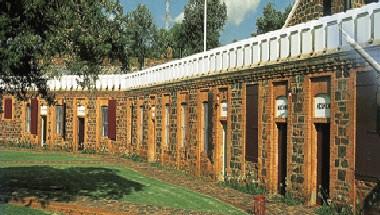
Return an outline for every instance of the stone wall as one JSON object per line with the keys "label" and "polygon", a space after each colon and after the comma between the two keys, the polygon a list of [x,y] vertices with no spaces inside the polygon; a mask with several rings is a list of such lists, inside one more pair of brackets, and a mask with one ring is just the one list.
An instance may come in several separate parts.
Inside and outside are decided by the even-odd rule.
{"label": "stone wall", "polygon": [[[312,116],[313,86],[310,80],[321,78],[328,80],[331,86],[329,90],[331,97],[331,118],[321,120],[331,125],[330,144],[330,198],[336,202],[354,205],[358,194],[354,173],[355,169],[354,115],[355,107],[354,97],[355,91],[354,85],[356,69],[363,66],[338,55],[329,55],[320,57],[312,57],[307,60],[299,59],[293,62],[280,62],[251,69],[244,69],[237,71],[227,71],[223,74],[143,89],[138,89],[127,91],[56,92],[56,99],[66,104],[66,136],[62,138],[56,136],[54,126],[54,106],[49,107],[48,126],[48,146],[52,148],[63,148],[74,151],[78,151],[77,132],[77,105],[84,105],[86,109],[85,149],[94,149],[100,152],[137,154],[144,159],[148,159],[153,145],[153,158],[150,162],[159,162],[165,165],[185,170],[191,174],[220,179],[222,163],[221,154],[220,119],[220,101],[225,100],[228,104],[228,117],[222,119],[227,121],[227,163],[225,170],[228,176],[235,178],[248,176],[253,180],[262,182],[269,192],[276,193],[278,180],[276,172],[278,167],[274,109],[274,83],[287,83],[288,103],[288,119],[284,119],[288,126],[287,157],[287,183],[286,191],[313,204],[316,197],[316,177],[311,163],[316,155],[312,148],[315,144],[313,136],[315,121]],[[245,85],[254,83],[259,84],[259,128],[258,163],[246,162],[245,157],[245,143],[246,128]],[[0,140],[27,140],[38,146],[40,142],[40,135],[34,136],[25,132],[25,102],[14,99],[14,119],[9,121],[2,120],[0,124]],[[107,104],[110,99],[116,100],[116,141],[100,136],[100,107]],[[208,152],[202,152],[201,143],[202,102],[208,101],[212,112],[209,118],[211,126]],[[178,140],[180,125],[178,106],[184,99],[188,107],[187,138],[182,148]],[[165,105],[169,104],[169,143],[165,145]],[[143,125],[140,121],[141,107],[143,107]],[[153,104],[154,108],[154,119],[151,125]],[[143,132],[141,143],[139,139],[141,128]],[[181,98],[180,94],[185,92],[186,96]],[[46,102],[40,98],[41,104]]]}
{"label": "stone wall", "polygon": [[[294,14],[290,20],[289,21],[289,26],[291,26],[306,22],[307,21],[314,20],[324,16],[324,9],[323,4],[324,0],[300,0],[299,6],[296,9]],[[345,3],[343,3],[347,0],[331,0],[331,12],[332,14],[344,11],[345,9]],[[352,0],[351,7],[354,8],[360,7],[364,5],[364,0]]]}

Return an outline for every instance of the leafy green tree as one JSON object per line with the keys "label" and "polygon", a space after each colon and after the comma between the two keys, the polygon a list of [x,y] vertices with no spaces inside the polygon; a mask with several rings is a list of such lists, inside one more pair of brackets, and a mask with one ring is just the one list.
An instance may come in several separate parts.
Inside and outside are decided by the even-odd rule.
{"label": "leafy green tree", "polygon": [[172,57],[167,55],[169,54],[168,51],[170,49],[172,49],[173,44],[173,40],[172,35],[170,30],[162,29],[160,29],[156,31],[154,38],[153,50],[155,57],[157,57],[167,58]]}
{"label": "leafy green tree", "polygon": [[[188,4],[185,6],[184,15],[184,19],[182,25],[183,32],[186,37],[186,42],[184,48],[185,55],[189,55],[194,53],[203,51],[203,34],[204,12],[204,0],[189,0]],[[207,3],[208,10],[207,13],[207,49],[213,48],[219,46],[219,39],[221,30],[222,30],[227,18],[227,10],[226,6],[224,2],[220,0],[208,0]]]}
{"label": "leafy green tree", "polygon": [[25,95],[26,90],[35,86],[44,97],[48,94],[47,81],[49,77],[66,73],[74,73],[85,77],[83,84],[90,84],[101,71],[101,67],[105,61],[117,62],[126,70],[128,63],[128,49],[125,45],[127,40],[125,29],[126,18],[118,0],[12,0],[0,0],[0,75],[0,95],[4,92],[14,93],[20,96]]}
{"label": "leafy green tree", "polygon": [[184,51],[186,44],[188,41],[188,39],[184,30],[183,24],[179,23],[175,23],[171,29],[170,28],[171,36],[172,40],[173,40],[171,44],[172,44],[173,52],[173,56],[176,58],[180,58],[184,56]]}
{"label": "leafy green tree", "polygon": [[274,30],[281,29],[285,22],[291,10],[291,6],[289,5],[284,11],[278,10],[277,10],[271,2],[268,2],[265,6],[264,8],[263,15],[257,18],[256,22],[257,34],[263,34]]}
{"label": "leafy green tree", "polygon": [[128,29],[128,33],[131,38],[131,47],[133,55],[138,58],[139,69],[143,69],[145,58],[151,55],[148,51],[151,51],[153,47],[154,38],[156,30],[157,29],[153,22],[152,14],[146,6],[140,3],[136,9],[128,14],[128,23],[127,27]]}
{"label": "leafy green tree", "polygon": [[[172,28],[168,30],[164,29],[161,29],[156,32],[154,46],[154,52],[156,57],[171,58],[169,57],[180,58],[184,55],[182,55],[184,47],[187,41],[187,37],[186,37],[182,27],[182,23],[175,23]],[[167,56],[170,54],[171,52],[171,56]]]}

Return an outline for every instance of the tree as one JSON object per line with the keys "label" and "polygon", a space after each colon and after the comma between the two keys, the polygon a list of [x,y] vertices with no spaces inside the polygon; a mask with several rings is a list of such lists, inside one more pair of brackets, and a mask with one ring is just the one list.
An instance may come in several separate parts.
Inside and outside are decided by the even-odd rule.
{"label": "tree", "polygon": [[[189,55],[194,53],[203,51],[203,34],[204,12],[204,0],[189,0],[188,4],[185,6],[184,15],[184,19],[182,25],[184,34],[186,37],[186,43],[184,49],[185,55]],[[207,7],[208,8],[207,15],[207,49],[213,48],[219,46],[219,41],[220,33],[224,25],[227,18],[227,9],[225,3],[220,0],[207,0]]]}
{"label": "tree", "polygon": [[172,49],[173,44],[173,40],[172,35],[170,30],[162,29],[158,29],[160,30],[156,31],[154,38],[153,50],[155,57],[169,58],[173,56],[168,56],[168,50],[171,49]]}
{"label": "tree", "polygon": [[[161,29],[156,32],[154,44],[154,52],[156,57],[161,57],[168,58],[172,57],[176,58],[180,58],[184,55],[182,55],[184,47],[187,41],[187,38],[184,33],[181,23],[175,23],[172,28],[168,30],[164,29]],[[173,54],[171,55],[173,56],[168,56],[169,53]]]}
{"label": "tree", "polygon": [[128,64],[128,50],[125,44],[127,39],[124,24],[126,20],[118,0],[48,0],[0,0],[0,80],[0,96],[5,92],[16,94],[22,97],[30,87],[36,87],[42,96],[48,96],[47,79],[53,76],[68,73],[83,75],[84,79],[82,83],[90,85],[101,71],[101,67],[106,60],[120,63],[125,70]]}
{"label": "tree", "polygon": [[172,40],[173,40],[171,44],[172,44],[173,52],[173,56],[176,58],[182,58],[184,55],[184,50],[186,45],[188,41],[188,39],[185,33],[184,29],[183,24],[179,23],[177,23],[173,25],[174,26],[170,29]]}
{"label": "tree", "polygon": [[263,16],[258,17],[256,21],[257,34],[263,34],[274,30],[281,29],[285,22],[291,10],[291,6],[290,5],[283,11],[277,10],[271,2],[269,2],[264,6]]}
{"label": "tree", "polygon": [[152,49],[154,40],[155,30],[156,32],[156,27],[153,22],[152,14],[146,6],[140,3],[136,9],[128,14],[128,23],[127,27],[128,29],[128,33],[131,38],[131,47],[134,56],[138,58],[139,67],[140,71],[143,67],[145,58],[149,55],[148,51]]}

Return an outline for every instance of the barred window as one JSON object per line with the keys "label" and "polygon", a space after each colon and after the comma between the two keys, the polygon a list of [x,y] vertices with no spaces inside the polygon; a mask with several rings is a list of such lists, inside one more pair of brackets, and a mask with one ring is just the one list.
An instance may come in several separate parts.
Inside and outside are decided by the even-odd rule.
{"label": "barred window", "polygon": [[328,16],[331,15],[332,11],[331,12],[332,3],[331,5],[331,0],[324,0],[323,3],[323,10],[324,16]]}
{"label": "barred window", "polygon": [[27,132],[31,132],[31,106],[32,105],[28,104],[27,103],[26,108],[25,120],[26,124],[25,131]]}
{"label": "barred window", "polygon": [[63,136],[64,119],[64,113],[63,106],[62,105],[58,105],[57,107],[56,105],[56,133],[61,136]]}
{"label": "barred window", "polygon": [[352,0],[345,0],[344,3],[344,9],[345,11],[351,9],[352,7]]}
{"label": "barred window", "polygon": [[107,137],[108,135],[108,106],[102,106],[101,109],[102,125],[101,130],[102,136]]}

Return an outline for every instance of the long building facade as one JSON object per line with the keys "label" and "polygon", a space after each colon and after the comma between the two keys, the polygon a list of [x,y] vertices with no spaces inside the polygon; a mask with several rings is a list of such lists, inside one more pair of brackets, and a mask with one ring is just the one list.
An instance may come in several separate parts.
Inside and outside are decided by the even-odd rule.
{"label": "long building facade", "polygon": [[[55,93],[55,103],[49,106],[43,98],[33,96],[27,101],[18,100],[15,96],[4,94],[2,99],[3,111],[0,117],[0,142],[29,142],[37,146],[45,146],[52,149],[73,151],[90,150],[101,152],[135,154],[151,162],[157,162],[187,171],[198,176],[205,176],[220,180],[231,178],[259,183],[271,193],[283,195],[287,192],[311,205],[320,204],[324,198],[355,207],[360,206],[371,200],[371,194],[379,190],[380,168],[380,75],[355,50],[351,49],[341,29],[347,31],[374,60],[380,61],[379,47],[380,33],[380,3],[373,3],[365,6],[263,35],[133,74],[102,76],[92,89],[79,89],[74,76],[49,81],[51,91]],[[336,1],[301,1],[295,11],[295,15],[290,22],[294,24],[323,16],[323,7]],[[351,5],[362,6],[365,2],[361,0]],[[341,8],[332,10],[337,13],[345,8]]]}

